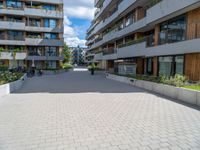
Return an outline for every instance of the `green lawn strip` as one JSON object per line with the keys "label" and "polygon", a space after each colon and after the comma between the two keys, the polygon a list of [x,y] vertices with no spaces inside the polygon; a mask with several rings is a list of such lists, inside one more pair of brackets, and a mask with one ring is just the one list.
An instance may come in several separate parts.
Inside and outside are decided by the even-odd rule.
{"label": "green lawn strip", "polygon": [[188,89],[200,91],[200,85],[186,85],[188,86],[183,86],[183,88],[187,88]]}

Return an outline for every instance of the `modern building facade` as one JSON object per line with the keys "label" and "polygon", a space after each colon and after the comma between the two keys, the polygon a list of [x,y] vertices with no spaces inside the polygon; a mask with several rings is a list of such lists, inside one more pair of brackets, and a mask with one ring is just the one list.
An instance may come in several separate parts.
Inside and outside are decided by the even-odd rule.
{"label": "modern building facade", "polygon": [[72,64],[82,65],[85,64],[85,60],[86,48],[83,48],[78,46],[76,47],[71,47],[69,48],[71,52],[71,60]]}
{"label": "modern building facade", "polygon": [[186,76],[191,80],[196,81],[200,81],[200,4],[200,0],[121,0],[95,0],[95,7],[97,7],[94,19],[90,27],[87,32],[87,45],[89,48],[90,53],[94,53],[94,57],[93,61],[98,61],[99,66],[104,69],[122,74],[142,74],[154,76],[159,76],[163,75],[168,76],[172,76],[176,74],[181,74]]}
{"label": "modern building facade", "polygon": [[54,69],[60,67],[60,62],[63,58],[62,55],[63,45],[64,47],[63,33],[64,29],[63,24],[63,0],[1,0],[0,3],[0,61],[0,65],[7,66],[10,68],[22,67],[26,66],[27,67],[46,68],[50,68]]}

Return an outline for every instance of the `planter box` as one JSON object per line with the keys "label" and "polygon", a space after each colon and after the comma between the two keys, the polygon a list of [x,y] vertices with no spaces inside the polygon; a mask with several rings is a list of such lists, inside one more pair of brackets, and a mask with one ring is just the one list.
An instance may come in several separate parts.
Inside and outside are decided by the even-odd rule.
{"label": "planter box", "polygon": [[8,83],[0,86],[0,97],[4,96],[13,92],[21,88],[24,82],[24,81],[27,77],[26,73],[25,75],[18,80],[14,82]]}
{"label": "planter box", "polygon": [[197,95],[197,105],[200,106],[200,92],[198,92]]}
{"label": "planter box", "polygon": [[159,94],[178,100],[191,104],[200,106],[200,92],[198,91],[188,89],[180,88],[168,85],[160,84],[152,82],[147,81],[139,80],[134,79],[121,76],[114,75],[110,74],[107,74],[107,78],[110,79],[121,82],[130,84],[131,85],[147,90],[152,91]]}

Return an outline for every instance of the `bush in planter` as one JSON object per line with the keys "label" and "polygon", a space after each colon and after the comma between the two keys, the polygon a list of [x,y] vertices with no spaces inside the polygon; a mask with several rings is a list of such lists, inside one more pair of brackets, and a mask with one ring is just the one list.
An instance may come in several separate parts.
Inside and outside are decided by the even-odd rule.
{"label": "bush in planter", "polygon": [[23,75],[23,73],[17,73],[3,72],[5,73],[0,73],[0,84],[4,84],[16,81],[20,79]]}
{"label": "bush in planter", "polygon": [[94,63],[92,64],[88,66],[87,65],[88,70],[94,69],[95,70],[100,70]]}
{"label": "bush in planter", "polygon": [[64,63],[62,66],[63,69],[66,70],[72,69],[74,67],[72,65],[68,63]]}
{"label": "bush in planter", "polygon": [[187,81],[187,78],[184,76],[177,74],[173,77],[168,77],[162,76],[160,82],[164,84],[172,85],[178,87],[184,86]]}

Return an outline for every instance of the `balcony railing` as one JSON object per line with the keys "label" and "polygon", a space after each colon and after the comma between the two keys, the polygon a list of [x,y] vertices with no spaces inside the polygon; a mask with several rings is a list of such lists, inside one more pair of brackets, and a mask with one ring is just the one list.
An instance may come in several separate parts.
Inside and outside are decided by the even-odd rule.
{"label": "balcony railing", "polygon": [[119,45],[118,48],[126,47],[132,45],[140,43],[145,41],[146,39],[147,38],[143,37],[142,38],[128,42],[124,44]]}
{"label": "balcony railing", "polygon": [[147,9],[148,9],[154,6],[163,0],[150,0],[147,5]]}
{"label": "balcony railing", "polygon": [[118,51],[114,48],[105,48],[107,49],[103,49],[103,55],[107,55],[114,54]]}

